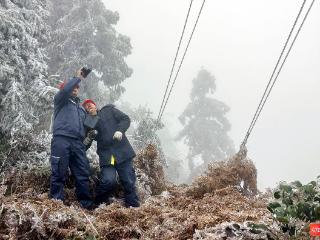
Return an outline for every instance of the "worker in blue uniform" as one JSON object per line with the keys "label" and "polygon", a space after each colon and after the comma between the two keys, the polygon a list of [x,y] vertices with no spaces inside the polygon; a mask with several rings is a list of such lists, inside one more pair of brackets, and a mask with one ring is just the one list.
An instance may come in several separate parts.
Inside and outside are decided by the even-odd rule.
{"label": "worker in blue uniform", "polygon": [[124,198],[126,207],[139,207],[140,205],[135,186],[136,180],[135,171],[133,165],[133,159],[136,155],[125,134],[130,125],[130,118],[124,113],[119,110],[113,105],[109,104],[98,110],[96,105],[93,100],[88,99],[83,102],[83,106],[90,115],[94,116],[98,116],[99,119],[94,130],[97,130],[97,135],[95,139],[97,142],[97,154],[99,155],[100,169],[100,181],[96,189],[96,204],[104,203],[108,203],[110,195],[116,187],[117,181],[116,175],[118,174],[120,182],[124,189]]}
{"label": "worker in blue uniform", "polygon": [[86,115],[84,108],[80,105],[80,101],[78,97],[79,91],[79,83],[84,80],[83,68],[77,71],[76,76],[61,84],[59,92],[54,96],[53,136],[51,146],[51,160],[50,158],[51,168],[50,197],[54,199],[64,200],[64,187],[69,167],[72,174],[75,179],[76,195],[79,202],[85,208],[90,209],[94,206],[89,187],[89,163],[86,154],[86,149],[83,143],[85,136],[85,131],[83,123]]}

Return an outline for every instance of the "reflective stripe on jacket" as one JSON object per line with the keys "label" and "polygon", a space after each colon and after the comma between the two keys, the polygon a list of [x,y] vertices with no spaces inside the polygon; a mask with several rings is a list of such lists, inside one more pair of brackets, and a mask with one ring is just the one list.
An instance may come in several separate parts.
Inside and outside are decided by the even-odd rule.
{"label": "reflective stripe on jacket", "polygon": [[[130,125],[130,118],[124,113],[117,109],[112,104],[104,106],[99,112],[98,110],[99,121],[96,128],[98,132],[96,139],[97,143],[97,152],[99,156],[100,162],[100,167],[105,166],[111,164],[111,157],[113,154],[117,164],[127,160],[130,160],[136,156],[134,151],[125,134]],[[121,141],[115,140],[113,139],[114,133],[118,131],[122,132],[123,136]]]}

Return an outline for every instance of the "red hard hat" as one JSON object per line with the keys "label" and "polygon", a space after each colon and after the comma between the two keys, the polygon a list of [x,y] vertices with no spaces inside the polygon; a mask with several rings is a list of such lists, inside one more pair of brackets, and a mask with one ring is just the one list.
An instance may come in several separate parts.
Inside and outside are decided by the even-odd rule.
{"label": "red hard hat", "polygon": [[89,99],[87,99],[83,101],[82,105],[84,108],[86,104],[91,103],[95,105],[96,107],[96,104],[93,100]]}

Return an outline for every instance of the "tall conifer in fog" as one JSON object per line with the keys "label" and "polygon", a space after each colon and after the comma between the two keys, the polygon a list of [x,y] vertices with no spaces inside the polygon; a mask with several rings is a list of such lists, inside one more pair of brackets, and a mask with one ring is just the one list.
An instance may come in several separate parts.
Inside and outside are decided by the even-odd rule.
{"label": "tall conifer in fog", "polygon": [[[234,153],[234,146],[233,142],[227,134],[231,127],[229,122],[225,115],[229,111],[229,107],[227,105],[212,97],[216,90],[215,77],[210,74],[207,70],[201,69],[195,79],[193,79],[193,87],[190,96],[190,102],[184,111],[180,116],[179,119],[183,126],[183,128],[177,136],[177,140],[183,140],[189,148],[188,157],[190,171],[192,176],[196,174],[197,169],[204,169],[210,161],[221,160]],[[196,167],[195,162],[196,158],[201,158],[203,162],[200,166]]]}

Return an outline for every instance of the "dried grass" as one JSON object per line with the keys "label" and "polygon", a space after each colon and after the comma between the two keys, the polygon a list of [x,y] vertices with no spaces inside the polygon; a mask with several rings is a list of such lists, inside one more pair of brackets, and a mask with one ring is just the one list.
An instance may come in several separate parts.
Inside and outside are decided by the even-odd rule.
{"label": "dried grass", "polygon": [[197,199],[187,195],[184,187],[172,186],[168,191],[159,196],[150,197],[139,209],[127,209],[116,203],[108,206],[103,205],[94,211],[82,214],[78,204],[75,200],[70,207],[65,206],[62,202],[48,199],[47,194],[35,196],[30,192],[3,197],[0,202],[4,210],[0,217],[0,236],[5,236],[15,239],[48,239],[51,235],[51,239],[61,239],[70,238],[85,239],[90,236],[96,236],[94,228],[98,231],[99,239],[192,239],[196,229],[208,228],[225,221],[235,221],[240,222],[248,220],[254,221],[263,220],[270,223],[272,218],[266,208],[265,200],[256,198],[252,199],[244,196],[234,188],[225,188],[210,194],[205,194],[203,198]]}
{"label": "dried grass", "polygon": [[160,194],[161,192],[165,190],[165,177],[162,163],[159,159],[159,155],[156,146],[149,144],[143,151],[139,152],[136,158],[134,163],[138,173],[138,180],[143,180],[139,177],[142,175],[147,176],[147,179],[144,180],[144,185],[148,185],[152,195]]}
{"label": "dried grass", "polygon": [[[138,186],[149,186],[150,194],[140,208],[124,208],[118,201],[108,206],[103,205],[91,212],[81,209],[74,197],[73,189],[66,190],[71,206],[66,206],[60,201],[48,199],[47,193],[40,194],[45,187],[36,187],[31,191],[13,191],[13,194],[7,194],[0,199],[1,212],[0,217],[0,239],[164,239],[215,239],[213,238],[198,238],[205,236],[211,236],[214,232],[213,228],[225,222],[233,222],[242,223],[247,221],[262,222],[268,226],[272,226],[272,217],[266,207],[267,200],[262,197],[248,197],[243,194],[243,189],[239,189],[238,182],[245,180],[250,192],[256,186],[251,174],[256,173],[254,166],[243,160],[239,161],[239,156],[232,159],[227,163],[219,163],[220,176],[217,168],[209,168],[208,175],[205,182],[197,180],[191,187],[186,186],[164,185],[163,171],[158,172],[160,164],[157,159],[157,150],[150,145],[144,152],[138,154],[136,164],[137,171],[141,171],[145,182],[141,181],[141,176],[138,176]],[[45,179],[39,178],[31,179],[32,184],[38,184]],[[168,189],[157,196],[149,196],[163,188]],[[28,184],[24,183],[23,187],[29,188]],[[16,184],[12,179],[11,186]],[[21,180],[21,176],[13,179]],[[29,178],[24,180],[29,183]],[[236,168],[233,164],[238,164]],[[238,176],[233,176],[234,172]]]}
{"label": "dried grass", "polygon": [[220,161],[214,162],[208,165],[208,169],[205,174],[199,177],[193,182],[191,186],[188,190],[188,195],[192,196],[196,198],[201,198],[206,193],[212,193],[217,190],[222,189],[228,186],[232,186],[237,188],[246,195],[253,195],[257,194],[257,171],[252,161],[246,157],[247,149],[241,149],[237,154],[224,161]]}
{"label": "dried grass", "polygon": [[[249,221],[261,221],[271,224],[272,220],[263,199],[245,197],[235,189],[230,187],[211,194],[205,194],[203,198],[196,199],[186,194],[185,188],[176,186],[161,195],[151,197],[139,208],[124,208],[119,204],[115,203],[107,206],[102,205],[94,211],[82,213],[77,202],[73,202],[71,207],[64,206],[62,202],[48,199],[46,193],[38,196],[16,194],[2,198],[0,202],[5,207],[0,218],[0,234],[18,239],[48,239],[51,235],[51,239],[60,239],[76,237],[81,240],[89,236],[98,236],[102,239],[192,239],[196,230],[213,227],[223,222],[230,221],[240,222]],[[98,234],[94,233],[96,228]]]}

